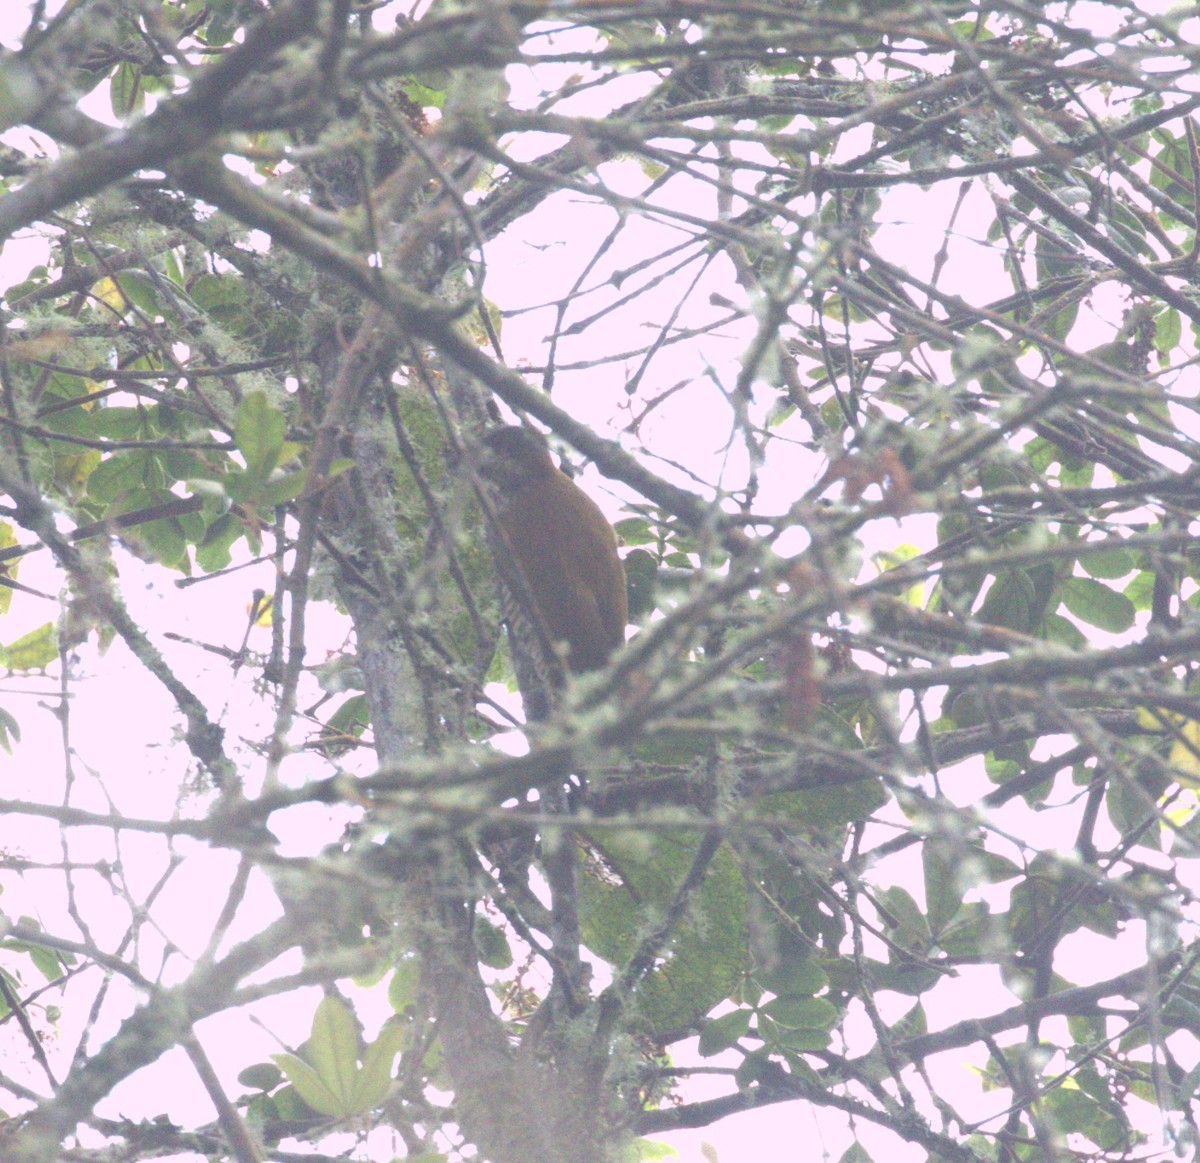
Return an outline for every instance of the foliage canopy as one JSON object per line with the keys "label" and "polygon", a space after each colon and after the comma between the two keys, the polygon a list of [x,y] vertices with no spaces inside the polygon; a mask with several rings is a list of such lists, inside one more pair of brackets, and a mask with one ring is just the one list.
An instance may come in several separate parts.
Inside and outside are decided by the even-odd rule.
{"label": "foliage canopy", "polygon": [[[4,746],[0,992],[6,1038],[0,1154],[12,1161],[121,1158],[480,1158],[502,1163],[653,1159],[675,1132],[769,1105],[803,1104],[842,1136],[843,1159],[1042,1160],[1190,1157],[1200,1059],[1196,853],[1200,770],[1197,342],[1200,179],[1195,11],[1107,2],[1041,4],[890,0],[733,3],[255,0],[71,0],[32,4],[0,55],[0,236],[8,240],[0,349],[0,741]],[[501,409],[540,426],[614,508],[638,629],[607,670],[554,691],[531,635],[502,640],[496,541],[473,450]],[[210,1112],[185,1121],[152,1081],[167,1062],[202,1085]],[[52,720],[62,757],[40,750]]]}

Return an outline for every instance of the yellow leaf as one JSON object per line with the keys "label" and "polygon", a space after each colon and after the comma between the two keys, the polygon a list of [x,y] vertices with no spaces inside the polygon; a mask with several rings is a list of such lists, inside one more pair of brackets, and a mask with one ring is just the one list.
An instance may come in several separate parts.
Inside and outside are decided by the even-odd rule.
{"label": "yellow leaf", "polygon": [[1169,761],[1175,771],[1200,783],[1200,720],[1188,719],[1178,726],[1180,737],[1176,739],[1171,749]]}

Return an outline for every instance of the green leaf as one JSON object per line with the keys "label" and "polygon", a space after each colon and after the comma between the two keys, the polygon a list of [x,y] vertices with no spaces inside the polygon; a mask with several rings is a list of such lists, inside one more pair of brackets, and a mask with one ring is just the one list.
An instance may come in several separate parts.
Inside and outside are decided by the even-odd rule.
{"label": "green leaf", "polygon": [[292,1084],[304,1103],[314,1111],[330,1116],[343,1117],[348,1113],[341,1098],[332,1091],[313,1068],[303,1060],[293,1054],[281,1053],[272,1055],[272,1059]]}
{"label": "green leaf", "polygon": [[405,1034],[404,1029],[392,1020],[383,1026],[378,1037],[366,1047],[363,1056],[362,1068],[356,1077],[352,1105],[356,1112],[368,1111],[380,1105],[386,1097],[392,1083],[392,1070],[396,1057],[403,1049]]}
{"label": "green leaf", "polygon": [[282,1071],[275,1065],[267,1063],[260,1063],[244,1069],[237,1077],[238,1082],[249,1089],[266,1092],[275,1088],[283,1079]]}
{"label": "green leaf", "polygon": [[[189,544],[203,536],[204,520],[200,514],[194,513],[175,517],[162,518],[131,526],[125,532],[126,539],[148,551],[160,562],[170,567],[178,567],[185,563]],[[138,488],[123,495],[106,509],[104,516],[110,518],[171,503],[179,499],[176,495],[164,489],[144,489]]]}
{"label": "green leaf", "polygon": [[773,1052],[765,1049],[760,1049],[747,1054],[735,1072],[734,1078],[739,1089],[745,1090],[757,1083],[766,1082],[778,1078],[779,1066],[773,1059]]}
{"label": "green leaf", "polygon": [[490,968],[500,970],[508,969],[513,964],[513,955],[507,939],[503,932],[484,917],[476,916],[473,929],[474,942],[481,962]]}
{"label": "green leaf", "polygon": [[1115,1118],[1083,1091],[1068,1085],[1064,1085],[1054,1089],[1043,1098],[1042,1108],[1047,1118],[1063,1135],[1070,1134],[1084,1135],[1104,1151],[1119,1150],[1129,1142],[1129,1130],[1120,1119]]}
{"label": "green leaf", "polygon": [[829,1030],[837,1024],[839,1014],[837,1008],[826,998],[777,998],[760,1007],[759,1012],[780,1025],[792,1029],[808,1028],[818,1030]]}
{"label": "green leaf", "polygon": [[[728,997],[745,973],[747,958],[747,887],[731,850],[723,844],[715,855],[700,886],[692,892],[688,906],[658,962],[638,987],[635,1004],[638,1017],[654,1031],[665,1032],[696,1024],[720,1001]],[[679,885],[692,866],[699,840],[694,834],[656,835],[651,843],[643,833],[631,831],[587,837],[592,852],[580,880],[581,925],[587,947],[617,966],[632,954],[647,926],[655,924],[675,899]]]}
{"label": "green leaf", "polygon": [[1055,642],[1073,649],[1080,649],[1087,645],[1087,638],[1073,622],[1059,614],[1049,613],[1042,618],[1041,629],[1042,634],[1047,641]]}
{"label": "green leaf", "polygon": [[928,923],[911,894],[899,886],[890,886],[881,892],[879,898],[881,906],[886,910],[885,921],[893,937],[906,948],[924,948],[929,944],[930,934]]}
{"label": "green leaf", "polygon": [[[79,415],[87,420],[89,435],[106,437],[115,440],[133,439],[153,433],[152,426],[147,423],[149,413],[140,409],[109,406],[92,411],[79,411]],[[141,449],[131,449],[117,453],[117,457],[130,457],[145,464],[143,483],[160,486],[164,482],[157,452]]]}
{"label": "green leaf", "polygon": [[1142,612],[1148,611],[1152,608],[1155,579],[1155,573],[1149,570],[1140,570],[1124,588],[1123,592],[1130,600],[1137,611]]}
{"label": "green leaf", "polygon": [[130,491],[142,489],[145,485],[150,464],[149,456],[142,451],[129,451],[108,456],[89,474],[87,482],[88,495],[96,500],[110,502]]}
{"label": "green leaf", "polygon": [[[49,981],[55,981],[60,977],[64,967],[72,963],[72,959],[35,944],[10,940],[0,941],[0,947],[7,952],[12,952],[28,955],[42,977]],[[34,919],[22,917],[21,922],[36,931],[41,931],[41,925]],[[10,984],[15,984],[19,981],[14,975],[0,968],[0,974]],[[9,1012],[9,1007],[5,1006],[4,1012]]]}
{"label": "green leaf", "polygon": [[752,1016],[752,1010],[742,1008],[708,1021],[701,1030],[699,1038],[699,1052],[702,1057],[709,1057],[728,1049],[737,1043],[739,1039],[748,1033]]}
{"label": "green leaf", "polygon": [[653,543],[658,540],[657,534],[648,520],[644,517],[639,516],[618,520],[614,525],[614,529],[623,546],[631,547]]}
{"label": "green leaf", "polygon": [[182,288],[186,282],[181,261],[184,253],[180,250],[173,249],[167,251],[164,257],[164,267],[167,278],[177,287]]}
{"label": "green leaf", "polygon": [[622,1148],[621,1155],[623,1163],[655,1163],[659,1160],[678,1158],[678,1151],[664,1143],[642,1138],[633,1141]]}
{"label": "green leaf", "polygon": [[357,1026],[350,1008],[338,998],[326,996],[318,1006],[306,1047],[311,1063],[291,1054],[276,1054],[272,1058],[308,1106],[320,1113],[338,1117],[360,1114],[380,1104],[390,1087],[392,1064],[403,1046],[404,1032],[400,1025],[387,1023],[376,1040],[365,1048],[361,1068],[357,1058]]}
{"label": "green leaf", "polygon": [[[777,793],[762,797],[758,808],[765,816],[778,820],[794,820],[809,828],[831,828],[866,819],[889,799],[881,778],[868,776],[851,782],[822,785],[800,791]],[[819,737],[830,739],[837,723],[847,726],[837,715],[821,707],[810,730]],[[840,745],[853,750],[861,749],[861,743],[850,730],[849,738],[837,740]]]}
{"label": "green leaf", "polygon": [[220,275],[205,273],[196,278],[189,288],[189,294],[195,306],[219,319],[234,317],[244,312],[247,292],[244,282],[240,277],[232,275]]}
{"label": "green leaf", "polygon": [[148,275],[140,271],[128,270],[115,276],[115,282],[127,300],[151,317],[172,314],[169,310],[169,305],[164,302],[157,282]]}
{"label": "green leaf", "polygon": [[113,73],[110,79],[110,100],[113,112],[119,120],[124,121],[133,113],[141,93],[141,68],[129,62],[122,62]]}
{"label": "green leaf", "polygon": [[811,997],[829,985],[829,977],[814,961],[790,958],[768,972],[755,974],[754,978],[762,988],[780,997]]}
{"label": "green leaf", "polygon": [[1104,1039],[1106,1027],[1105,1018],[1097,1016],[1073,1015],[1068,1017],[1067,1024],[1071,1037],[1078,1043],[1097,1042]]}
{"label": "green leaf", "polygon": [[232,556],[230,551],[233,545],[243,535],[243,526],[232,514],[227,513],[218,517],[208,528],[202,540],[196,549],[196,562],[201,569],[207,572],[223,569],[230,563]]}
{"label": "green leaf", "polygon": [[1155,318],[1155,335],[1154,344],[1156,351],[1165,356],[1175,350],[1180,344],[1182,337],[1182,320],[1180,312],[1172,308],[1163,311]]}
{"label": "green leaf", "polygon": [[760,1013],[757,1024],[757,1033],[770,1053],[774,1053],[786,1047],[797,1052],[807,1052],[824,1050],[831,1044],[831,1037],[827,1028],[812,1026],[785,1026]]}
{"label": "green leaf", "polygon": [[354,1017],[348,1006],[336,997],[326,995],[318,1005],[307,1047],[310,1060],[326,1085],[343,1100],[348,1100],[353,1090],[353,1077],[357,1068],[358,1031]]}
{"label": "green leaf", "polygon": [[1045,473],[1049,466],[1057,461],[1061,454],[1058,447],[1045,438],[1038,436],[1026,444],[1023,451],[1031,467],[1040,475]]}
{"label": "green leaf", "polygon": [[13,744],[20,742],[20,727],[18,721],[10,714],[0,707],[0,748],[10,755],[13,753]]}
{"label": "green leaf", "polygon": [[1001,572],[989,589],[977,616],[984,623],[1021,632],[1031,631],[1036,594],[1032,579],[1026,571],[1020,569]]}
{"label": "green leaf", "polygon": [[435,73],[426,74],[425,79],[434,81],[433,85],[426,84],[414,77],[408,77],[404,79],[403,84],[405,92],[418,106],[442,109],[445,103],[445,82]]}
{"label": "green leaf", "polygon": [[286,474],[270,482],[262,494],[262,501],[263,505],[276,506],[283,505],[299,496],[304,490],[308,477],[308,471],[300,471]]}
{"label": "green leaf", "polygon": [[1080,554],[1079,563],[1091,578],[1113,580],[1125,577],[1134,571],[1136,564],[1134,556],[1129,550],[1116,548],[1093,553]]}
{"label": "green leaf", "polygon": [[962,903],[962,895],[957,882],[958,860],[948,860],[944,845],[927,842],[923,850],[924,883],[929,927],[936,934],[942,931],[958,911]]}
{"label": "green leaf", "polygon": [[624,557],[623,562],[627,585],[629,614],[631,621],[636,621],[651,614],[655,607],[655,599],[658,565],[654,555],[642,549],[636,549]]}
{"label": "green leaf", "polygon": [[58,658],[58,644],[56,627],[54,623],[47,622],[23,636],[7,646],[0,646],[0,664],[12,671],[38,671],[43,670]]}
{"label": "green leaf", "polygon": [[964,957],[975,957],[980,954],[990,921],[990,911],[980,902],[968,902],[963,904],[951,920],[935,934],[937,943],[948,954]]}
{"label": "green leaf", "polygon": [[286,1120],[298,1120],[307,1118],[311,1116],[311,1111],[302,1098],[296,1086],[292,1084],[283,1088],[270,1097],[278,1118]]}
{"label": "green leaf", "polygon": [[1091,486],[1095,475],[1095,464],[1090,461],[1063,457],[1059,479],[1062,486],[1068,488],[1086,488]]}
{"label": "green leaf", "polygon": [[389,1004],[396,1013],[401,1013],[415,1001],[419,984],[419,967],[415,958],[409,957],[396,965],[388,986],[387,995]]}
{"label": "green leaf", "polygon": [[271,405],[265,392],[259,391],[248,394],[238,409],[234,433],[235,444],[245,459],[248,475],[264,482],[279,462],[284,449],[286,426],[285,417]]}
{"label": "green leaf", "polygon": [[896,1020],[890,1024],[889,1029],[893,1042],[900,1041],[907,1038],[918,1037],[928,1032],[928,1024],[926,1011],[924,1006],[918,1003]]}
{"label": "green leaf", "polygon": [[1080,577],[1071,577],[1063,580],[1060,593],[1063,603],[1070,612],[1082,621],[1114,634],[1122,633],[1133,626],[1136,612],[1133,603],[1123,594],[1092,578]]}

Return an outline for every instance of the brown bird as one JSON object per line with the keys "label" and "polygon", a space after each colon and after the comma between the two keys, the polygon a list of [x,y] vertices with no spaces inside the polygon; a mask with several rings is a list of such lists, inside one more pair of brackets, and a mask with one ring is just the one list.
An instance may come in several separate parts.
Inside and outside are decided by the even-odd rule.
{"label": "brown bird", "polygon": [[522,575],[537,613],[550,639],[567,645],[567,666],[576,673],[602,667],[623,640],[627,616],[626,581],[613,529],[596,503],[554,464],[546,442],[533,430],[510,425],[490,432],[484,439],[486,453],[481,471],[496,487],[495,510],[503,539]]}

